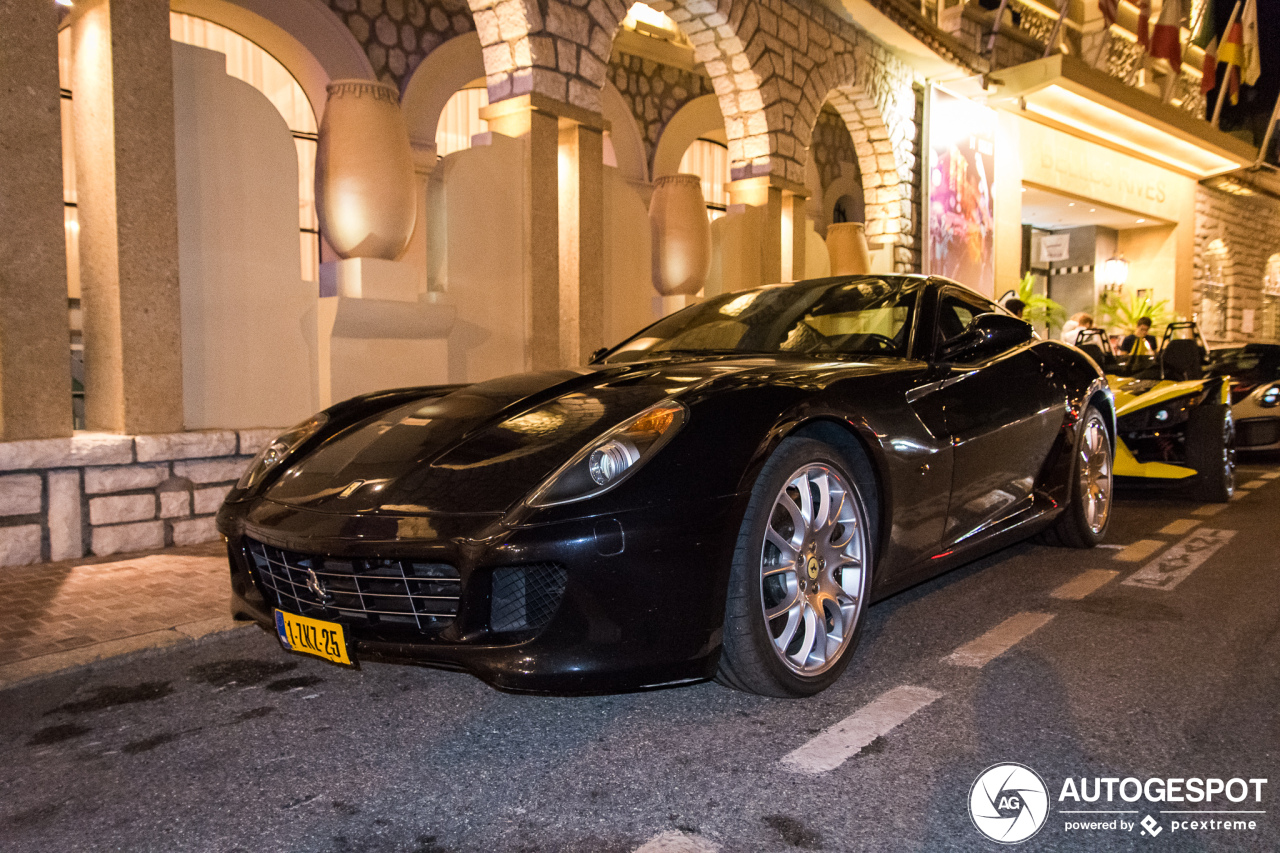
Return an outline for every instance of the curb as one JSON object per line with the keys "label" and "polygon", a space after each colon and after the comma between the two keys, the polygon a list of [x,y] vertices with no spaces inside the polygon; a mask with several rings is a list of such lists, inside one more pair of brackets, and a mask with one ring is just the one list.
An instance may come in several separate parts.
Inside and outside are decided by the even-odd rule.
{"label": "curb", "polygon": [[254,623],[237,622],[227,615],[187,623],[170,628],[102,642],[79,648],[44,655],[0,666],[0,691],[22,683],[58,674],[68,670],[147,650],[160,649],[242,631],[255,626]]}

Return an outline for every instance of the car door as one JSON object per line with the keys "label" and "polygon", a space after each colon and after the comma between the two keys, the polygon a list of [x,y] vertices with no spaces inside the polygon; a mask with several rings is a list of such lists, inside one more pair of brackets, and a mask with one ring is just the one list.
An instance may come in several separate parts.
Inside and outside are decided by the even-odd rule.
{"label": "car door", "polygon": [[960,359],[944,360],[940,354],[944,344],[964,332],[975,315],[1000,311],[997,306],[968,291],[949,286],[941,291],[935,315],[934,357],[938,387],[930,396],[932,407],[939,409],[953,448],[951,494],[944,543],[955,544],[1031,504],[1035,483],[1065,417],[1066,395],[1052,386],[1048,368],[1033,350],[1037,340]]}

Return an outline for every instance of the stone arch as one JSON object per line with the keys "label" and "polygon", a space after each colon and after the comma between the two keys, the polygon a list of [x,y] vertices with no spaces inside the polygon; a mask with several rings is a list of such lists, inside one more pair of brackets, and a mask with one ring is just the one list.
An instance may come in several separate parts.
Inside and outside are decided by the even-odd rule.
{"label": "stone arch", "polygon": [[307,0],[172,0],[171,10],[208,20],[225,27],[252,41],[281,62],[300,84],[310,102],[318,122],[322,119],[326,100],[326,86],[333,79],[375,79],[376,75],[363,49],[344,24],[319,3]]}
{"label": "stone arch", "polygon": [[583,8],[566,0],[545,0],[545,13],[539,0],[469,0],[482,48],[490,101],[495,102],[512,97],[533,93],[597,113],[601,111],[601,91],[605,84],[613,37],[628,8],[621,0],[592,0]]}
{"label": "stone arch", "polygon": [[[667,12],[694,46],[694,57],[705,69],[712,82],[725,128],[734,180],[771,173],[774,148],[770,138],[770,126],[765,111],[765,96],[761,88],[762,73],[772,67],[765,58],[763,68],[758,67],[769,42],[778,40],[760,28],[762,18],[776,29],[779,16],[755,0],[676,0],[676,8]],[[783,3],[799,20],[799,12]]]}
{"label": "stone arch", "polygon": [[901,220],[905,217],[902,188],[910,186],[910,173],[903,175],[890,141],[890,132],[879,107],[859,85],[844,85],[831,90],[826,98],[841,116],[853,140],[859,168],[862,176],[868,238],[883,241],[887,237],[894,241],[903,229]]}
{"label": "stone arch", "polygon": [[434,147],[437,129],[441,114],[450,97],[473,80],[486,76],[480,41],[474,31],[454,38],[437,47],[419,64],[406,84],[401,99],[401,105],[411,141],[414,145]]}
{"label": "stone arch", "polygon": [[719,109],[719,99],[714,95],[704,95],[688,102],[673,115],[659,138],[653,158],[653,174],[655,178],[676,173],[686,149],[698,138],[712,132],[725,129],[725,123]]}

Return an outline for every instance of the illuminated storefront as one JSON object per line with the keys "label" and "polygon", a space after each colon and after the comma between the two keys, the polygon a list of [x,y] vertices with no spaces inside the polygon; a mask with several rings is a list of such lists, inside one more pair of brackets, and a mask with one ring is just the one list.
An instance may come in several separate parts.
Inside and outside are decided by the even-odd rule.
{"label": "illuminated storefront", "polygon": [[[967,282],[996,297],[1016,287],[1024,272],[1032,270],[1050,295],[1071,313],[1091,310],[1107,293],[1125,300],[1146,296],[1154,302],[1166,300],[1170,312],[1200,319],[1211,336],[1226,340],[1229,317],[1239,318],[1225,279],[1216,291],[1203,270],[1199,288],[1196,282],[1196,202],[1200,181],[1250,165],[1257,150],[1147,93],[1126,86],[1062,55],[998,71],[981,86],[970,86],[968,106],[963,127],[955,126],[961,111],[949,105],[949,125],[932,118],[929,129],[931,178],[928,247],[931,271],[942,273],[963,256],[964,246],[946,247],[949,231],[938,229],[938,182],[946,183],[939,169],[956,157],[942,150],[951,138],[973,146],[989,132],[987,115],[995,116],[994,158],[981,163],[994,197],[994,280],[972,271]],[[980,233],[982,217],[974,214],[970,237]]]}

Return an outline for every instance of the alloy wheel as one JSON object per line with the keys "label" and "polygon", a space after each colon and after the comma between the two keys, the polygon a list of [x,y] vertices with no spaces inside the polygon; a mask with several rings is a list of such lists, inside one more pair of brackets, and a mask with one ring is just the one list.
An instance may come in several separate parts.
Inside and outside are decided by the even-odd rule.
{"label": "alloy wheel", "polygon": [[1111,448],[1106,428],[1100,417],[1093,415],[1087,421],[1079,447],[1079,481],[1078,486],[1086,523],[1094,534],[1100,534],[1106,527],[1110,512],[1113,486]]}
{"label": "alloy wheel", "polygon": [[763,614],[775,654],[792,672],[806,677],[820,674],[837,662],[849,644],[865,608],[870,551],[866,515],[858,493],[841,472],[826,464],[812,463],[795,471],[775,498],[766,526],[760,564]]}

